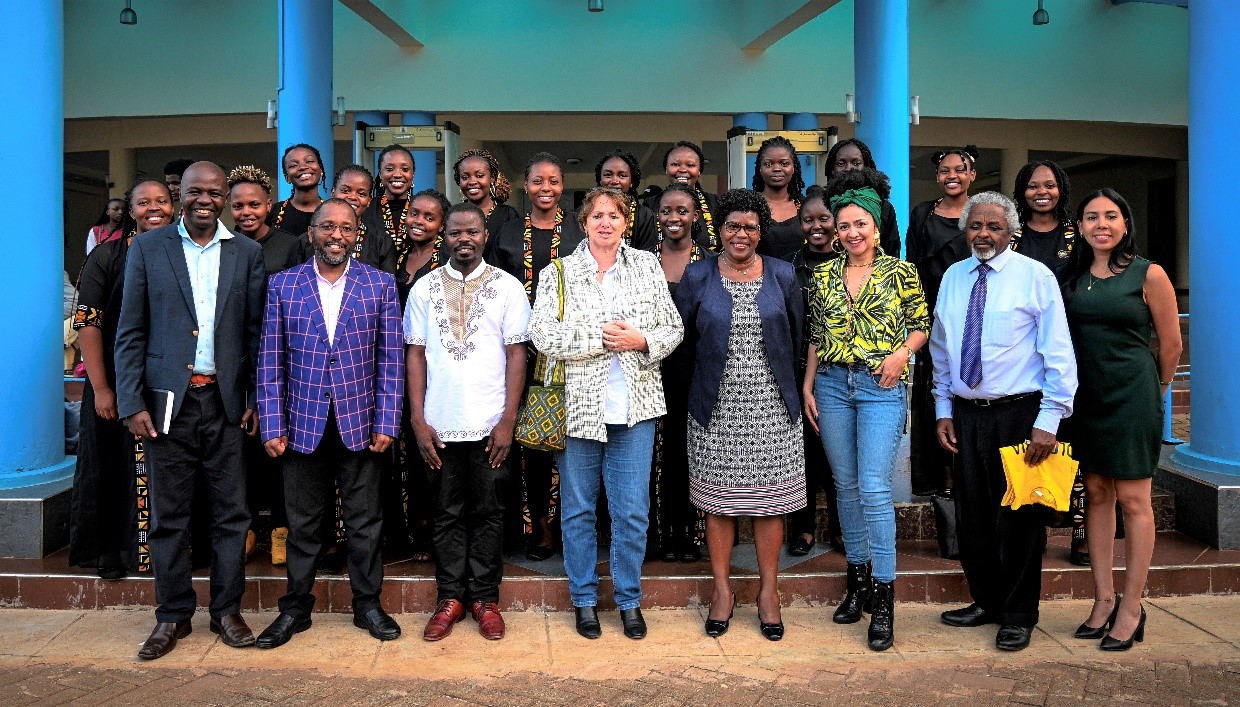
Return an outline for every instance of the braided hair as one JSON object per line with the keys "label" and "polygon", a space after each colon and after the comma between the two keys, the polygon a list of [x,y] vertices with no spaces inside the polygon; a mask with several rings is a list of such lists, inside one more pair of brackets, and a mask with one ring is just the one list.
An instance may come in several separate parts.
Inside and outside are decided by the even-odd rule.
{"label": "braided hair", "polygon": [[487,149],[472,149],[463,152],[453,165],[454,178],[459,186],[461,180],[460,165],[467,159],[476,157],[484,160],[488,166],[492,178],[491,197],[496,204],[506,203],[511,194],[511,183],[501,171],[497,161]]}
{"label": "braided hair", "polygon": [[834,168],[839,152],[846,146],[855,146],[862,155],[863,168],[873,169],[877,170],[877,167],[870,150],[864,142],[855,138],[837,141],[828,151],[824,167],[824,175],[828,177],[834,176]]}
{"label": "braided hair", "polygon": [[252,183],[258,185],[270,196],[272,186],[270,178],[265,171],[253,165],[243,165],[235,168],[228,174],[227,183],[230,190],[238,184],[247,183]]}
{"label": "braided hair", "polygon": [[367,167],[357,164],[348,164],[337,171],[333,178],[331,190],[334,192],[344,175],[350,173],[357,173],[365,176],[370,182],[373,188],[375,180],[373,175]]}
{"label": "braided hair", "polygon": [[641,180],[641,170],[637,159],[632,153],[616,148],[602,156],[596,165],[594,171],[597,185],[601,185],[601,176],[604,165],[613,158],[620,158],[629,167],[632,183],[626,194],[632,197],[636,198]]}
{"label": "braided hair", "polygon": [[802,196],[805,186],[802,174],[802,169],[796,149],[788,139],[782,136],[775,136],[762,142],[756,156],[756,163],[752,183],[752,189],[760,193],[767,187],[760,173],[760,166],[765,152],[772,149],[782,148],[789,152],[793,164],[793,174],[787,186],[787,191],[790,198],[798,199]]}

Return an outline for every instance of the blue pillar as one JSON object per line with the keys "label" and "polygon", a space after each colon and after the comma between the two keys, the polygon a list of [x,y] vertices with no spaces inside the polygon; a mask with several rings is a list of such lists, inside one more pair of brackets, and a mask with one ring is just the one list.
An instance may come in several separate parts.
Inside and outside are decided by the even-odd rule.
{"label": "blue pillar", "polygon": [[[0,428],[6,432],[0,438],[0,491],[56,482],[65,485],[72,476],[74,460],[65,456],[62,293],[64,256],[63,243],[59,238],[22,238],[21,266],[12,268],[0,282],[0,294],[10,306],[0,307],[0,334],[6,341],[0,349]],[[21,173],[33,187],[24,197],[31,212],[57,215],[63,212],[63,164],[64,18],[62,1],[31,2],[4,0],[0,5],[9,26],[22,28],[8,37],[6,51],[12,63],[0,75],[0,89],[10,102],[0,114],[0,170],[9,175]],[[16,234],[8,236],[10,245],[17,245]]]}
{"label": "blue pillar", "polygon": [[1189,7],[1188,82],[1190,229],[1189,277],[1191,304],[1191,441],[1175,450],[1172,460],[1180,466],[1229,475],[1240,475],[1240,379],[1235,370],[1233,347],[1219,334],[1233,328],[1235,308],[1234,265],[1240,257],[1240,242],[1216,226],[1219,205],[1233,202],[1234,190],[1220,175],[1240,161],[1240,141],[1236,140],[1234,113],[1240,102],[1240,47],[1234,39],[1240,34],[1240,19],[1231,0],[1193,0]]}
{"label": "blue pillar", "polygon": [[909,204],[909,177],[910,141],[909,118],[909,61],[908,0],[868,0],[854,3],[854,55],[856,106],[860,116],[856,131],[857,137],[869,146],[878,168],[890,177],[891,185],[890,201],[902,227],[907,228]]}
{"label": "blue pillar", "polygon": [[[438,173],[436,156],[438,151],[430,150],[413,150],[415,170],[414,182],[411,193],[416,193],[425,189],[437,188],[437,181]],[[436,125],[435,114],[423,112],[404,112],[401,119],[401,123],[408,126],[429,125]]]}
{"label": "blue pillar", "polygon": [[[279,44],[279,66],[277,154],[281,155],[288,146],[299,143],[311,144],[320,151],[329,180],[335,169],[333,130],[331,120],[334,103],[332,92],[333,60],[333,0],[278,0]],[[279,198],[284,199],[291,195],[291,186],[279,179]]]}
{"label": "blue pillar", "polygon": [[[745,113],[735,114],[733,118],[733,127],[743,126],[750,130],[765,131],[769,129],[769,117],[767,113],[760,112]],[[756,154],[746,153],[746,167],[745,188],[749,188],[756,168]]]}
{"label": "blue pillar", "polygon": [[[794,113],[792,114],[784,114],[784,129],[790,131],[819,130],[819,122],[817,113]],[[819,168],[819,163],[815,156],[811,155],[799,154],[798,157],[801,164],[803,179],[807,187],[818,182],[816,172]]]}

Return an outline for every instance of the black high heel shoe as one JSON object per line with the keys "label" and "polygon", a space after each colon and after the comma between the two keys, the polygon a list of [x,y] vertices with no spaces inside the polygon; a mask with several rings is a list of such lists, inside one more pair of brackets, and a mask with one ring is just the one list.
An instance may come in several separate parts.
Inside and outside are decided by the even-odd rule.
{"label": "black high heel shoe", "polygon": [[1074,638],[1092,640],[1097,640],[1104,637],[1109,629],[1114,625],[1117,616],[1122,595],[1116,593],[1113,600],[1115,604],[1111,613],[1102,626],[1098,627],[1090,627],[1087,622],[1083,622],[1074,633]]}
{"label": "black high heel shoe", "polygon": [[731,619],[734,615],[734,611],[737,604],[737,599],[734,591],[732,593],[733,602],[727,619],[723,620],[718,620],[707,618],[705,621],[705,633],[711,637],[718,637],[724,634],[728,631]]}
{"label": "black high heel shoe", "polygon": [[1134,642],[1143,642],[1145,626],[1147,617],[1146,612],[1142,606],[1139,622],[1136,629],[1130,639],[1124,640],[1117,639],[1108,634],[1101,640],[1100,649],[1106,651],[1127,651],[1133,647]]}
{"label": "black high heel shoe", "polygon": [[780,621],[772,623],[764,622],[761,617],[760,607],[758,614],[760,632],[767,640],[774,641],[778,641],[783,638],[785,629],[782,617]]}

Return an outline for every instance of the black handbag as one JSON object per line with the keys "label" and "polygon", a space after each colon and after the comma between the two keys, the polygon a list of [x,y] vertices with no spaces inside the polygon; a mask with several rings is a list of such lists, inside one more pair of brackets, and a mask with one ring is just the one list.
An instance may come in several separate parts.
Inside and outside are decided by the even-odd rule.
{"label": "black handbag", "polygon": [[939,550],[939,555],[946,559],[958,559],[960,553],[957,524],[956,502],[951,489],[946,489],[930,497],[931,506],[934,512]]}

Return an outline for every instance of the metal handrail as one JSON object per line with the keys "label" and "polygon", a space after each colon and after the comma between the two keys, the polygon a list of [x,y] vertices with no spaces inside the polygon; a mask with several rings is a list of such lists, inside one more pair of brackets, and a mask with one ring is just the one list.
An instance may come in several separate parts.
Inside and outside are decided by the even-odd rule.
{"label": "metal handrail", "polygon": [[[1174,436],[1173,427],[1172,395],[1176,381],[1183,381],[1191,378],[1191,370],[1176,371],[1173,376],[1171,385],[1169,385],[1163,399],[1164,410],[1162,440],[1163,444],[1174,445],[1184,444],[1186,442]],[[1180,320],[1189,320],[1189,313],[1179,314]]]}

